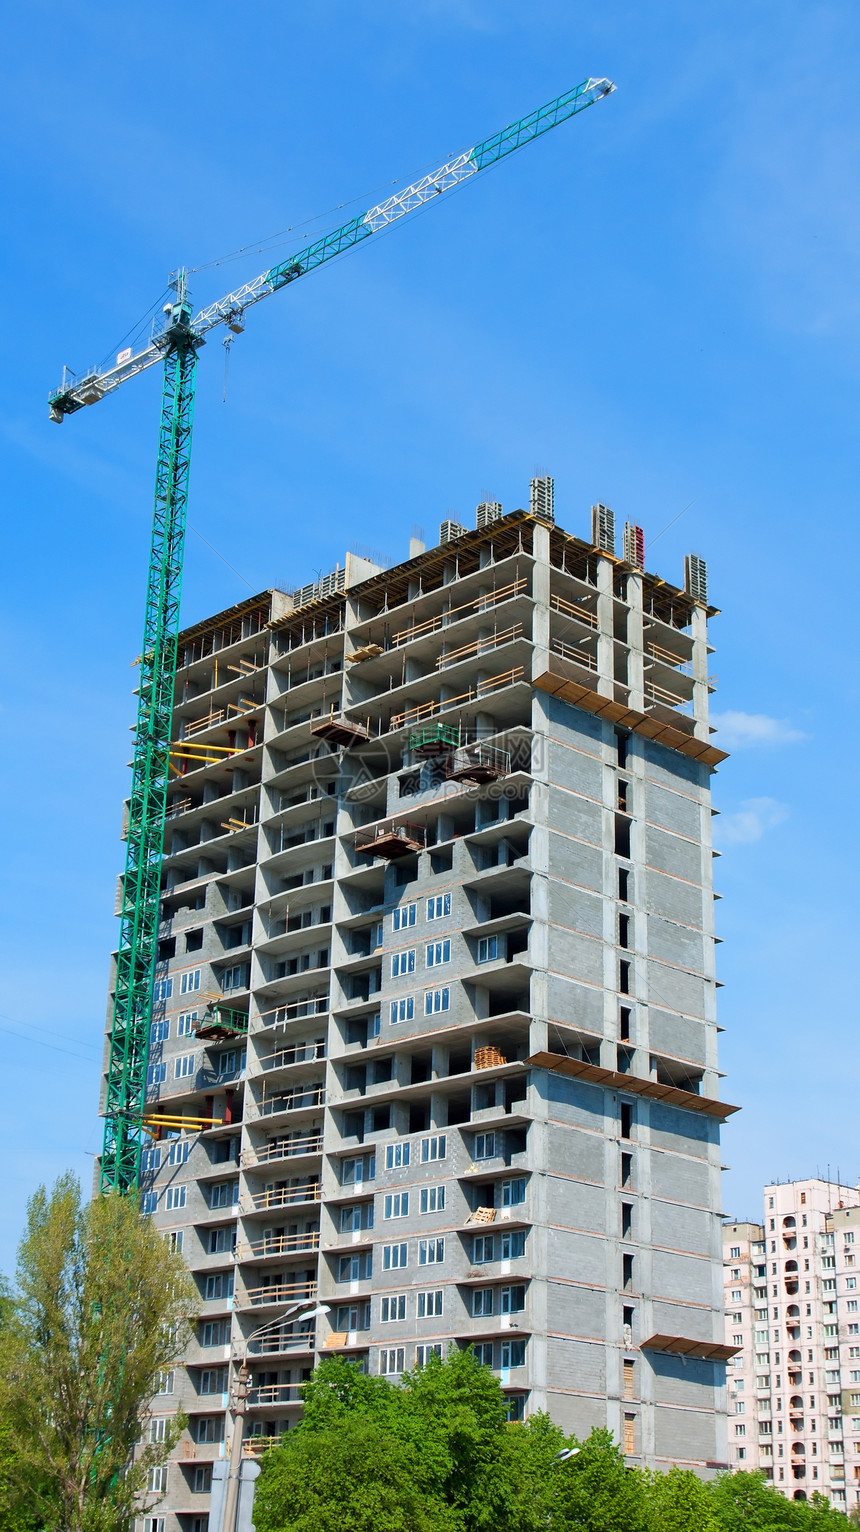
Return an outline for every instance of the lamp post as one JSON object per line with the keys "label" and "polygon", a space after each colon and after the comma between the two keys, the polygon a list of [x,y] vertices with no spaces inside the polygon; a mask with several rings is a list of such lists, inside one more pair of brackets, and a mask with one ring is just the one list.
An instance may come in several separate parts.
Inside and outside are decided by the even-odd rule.
{"label": "lamp post", "polygon": [[234,1380],[231,1400],[233,1424],[228,1474],[226,1480],[220,1532],[236,1532],[239,1487],[243,1450],[245,1417],[249,1387],[247,1347],[258,1335],[290,1318],[315,1318],[329,1313],[328,1305],[309,1305],[305,1303],[293,1305],[281,1314],[268,1321],[242,1340],[240,1357],[231,1356],[231,1366],[239,1362]]}

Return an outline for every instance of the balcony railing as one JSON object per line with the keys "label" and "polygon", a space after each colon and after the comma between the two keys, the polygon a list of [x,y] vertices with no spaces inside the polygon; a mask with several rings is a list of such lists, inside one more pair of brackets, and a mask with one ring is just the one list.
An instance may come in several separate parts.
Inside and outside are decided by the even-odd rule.
{"label": "balcony railing", "polygon": [[287,1282],[262,1286],[247,1290],[244,1296],[240,1296],[237,1301],[237,1307],[242,1308],[249,1306],[253,1308],[286,1304],[315,1298],[317,1294],[317,1284],[314,1280],[302,1282]]}
{"label": "balcony railing", "polygon": [[266,1117],[282,1112],[324,1106],[326,1097],[324,1085],[320,1082],[315,1082],[304,1090],[300,1089],[264,1098],[257,1106],[256,1117]]}
{"label": "balcony railing", "polygon": [[392,715],[389,724],[389,730],[393,732],[406,725],[415,724],[456,707],[471,703],[523,679],[524,671],[523,666],[518,666],[497,675],[484,679],[463,693],[443,700],[432,700]]}
{"label": "balcony railing", "polygon": [[274,1257],[314,1252],[319,1249],[320,1231],[307,1232],[280,1236],[242,1244],[237,1247],[237,1259],[241,1261],[266,1257]]}
{"label": "balcony railing", "polygon": [[241,1158],[241,1166],[247,1169],[274,1161],[307,1154],[322,1152],[323,1136],[318,1134],[291,1137],[282,1141],[275,1140],[262,1148],[243,1151]]}
{"label": "balcony railing", "polygon": [[248,1403],[249,1407],[260,1406],[270,1407],[276,1405],[296,1404],[302,1402],[301,1385],[289,1384],[269,1385],[250,1389],[248,1396]]}
{"label": "balcony railing", "polygon": [[320,1181],[310,1180],[293,1186],[271,1188],[251,1196],[250,1201],[254,1211],[265,1211],[299,1204],[319,1202],[321,1196]]}
{"label": "balcony railing", "polygon": [[473,599],[427,620],[394,633],[391,642],[392,648],[396,648],[417,638],[431,634],[469,616],[490,610],[505,601],[512,599],[526,590],[528,582],[525,578],[520,578],[494,591],[488,591]]}
{"label": "balcony railing", "polygon": [[262,1068],[264,1072],[270,1071],[296,1064],[323,1060],[326,1056],[326,1049],[324,1041],[304,1045],[298,1044],[291,1048],[280,1050],[261,1059]]}

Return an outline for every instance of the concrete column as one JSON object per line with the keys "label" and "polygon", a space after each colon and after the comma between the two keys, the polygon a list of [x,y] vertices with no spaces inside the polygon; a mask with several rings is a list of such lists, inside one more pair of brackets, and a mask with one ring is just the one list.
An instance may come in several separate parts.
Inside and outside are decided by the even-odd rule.
{"label": "concrete column", "polygon": [[613,621],[613,586],[615,563],[606,557],[599,557],[597,573],[598,596],[597,601],[597,614],[599,626],[597,648],[598,682],[597,689],[600,694],[611,698],[614,693],[614,644]]}
{"label": "concrete column", "polygon": [[630,574],[627,584],[628,600],[630,609],[628,621],[628,643],[629,647],[628,668],[629,702],[631,708],[644,713],[644,663],[643,586],[642,577],[638,574]]}
{"label": "concrete column", "polygon": [[707,617],[705,608],[697,605],[693,610],[692,621],[693,652],[692,656],[693,672],[693,712],[695,720],[695,737],[704,740],[710,740],[709,717],[707,630]]}

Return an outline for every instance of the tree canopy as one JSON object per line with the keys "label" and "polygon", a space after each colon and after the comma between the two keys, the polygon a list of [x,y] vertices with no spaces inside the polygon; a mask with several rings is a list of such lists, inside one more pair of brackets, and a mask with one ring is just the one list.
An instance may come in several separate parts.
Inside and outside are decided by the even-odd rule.
{"label": "tree canopy", "polygon": [[29,1203],[26,1229],[19,1248],[16,1287],[3,1307],[0,1365],[0,1524],[11,1532],[37,1527],[52,1532],[114,1532],[127,1526],[136,1513],[151,1468],[166,1460],[185,1422],[175,1416],[162,1440],[136,1447],[146,1427],[159,1376],[183,1351],[198,1294],[181,1260],[140,1211],[136,1197],[107,1196],[84,1203],[75,1177],[62,1176],[50,1193],[41,1187]]}
{"label": "tree canopy", "polygon": [[567,1436],[546,1415],[536,1414],[524,1423],[507,1423],[505,1399],[497,1377],[468,1350],[452,1350],[445,1360],[432,1356],[425,1366],[404,1374],[398,1386],[383,1378],[365,1376],[351,1362],[333,1356],[320,1364],[306,1386],[304,1419],[265,1456],[255,1499],[254,1519],[257,1532],[746,1532],[834,1532],[848,1527],[847,1519],[818,1496],[806,1503],[788,1500],[756,1473],[723,1474],[710,1484],[677,1467],[664,1474],[631,1469],[608,1431],[596,1429],[582,1442]]}

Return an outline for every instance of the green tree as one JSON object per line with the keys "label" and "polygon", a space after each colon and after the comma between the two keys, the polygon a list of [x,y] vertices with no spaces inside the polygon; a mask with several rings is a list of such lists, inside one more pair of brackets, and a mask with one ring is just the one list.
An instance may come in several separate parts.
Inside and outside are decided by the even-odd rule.
{"label": "green tree", "polygon": [[717,1518],[708,1486],[693,1472],[673,1468],[667,1473],[654,1473],[648,1477],[646,1485],[647,1523],[650,1532],[721,1532],[721,1524]]}
{"label": "green tree", "polygon": [[739,1472],[720,1475],[708,1488],[719,1527],[726,1532],[744,1532],[748,1529],[759,1529],[763,1532],[834,1532],[846,1529],[847,1521],[843,1513],[831,1508],[824,1497],[815,1493],[809,1502],[788,1499],[758,1473]]}
{"label": "green tree", "polygon": [[49,1193],[41,1187],[29,1203],[26,1229],[18,1254],[17,1281],[0,1356],[0,1455],[5,1442],[15,1447],[0,1464],[8,1506],[24,1497],[38,1524],[52,1532],[118,1532],[136,1515],[150,1469],[166,1460],[185,1422],[175,1419],[163,1440],[135,1449],[148,1424],[150,1403],[158,1390],[158,1377],[182,1352],[198,1296],[182,1262],[140,1212],[136,1198],[109,1196],[84,1204],[76,1178],[66,1174]]}

